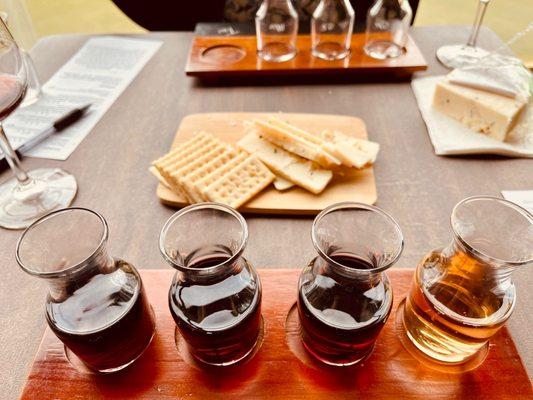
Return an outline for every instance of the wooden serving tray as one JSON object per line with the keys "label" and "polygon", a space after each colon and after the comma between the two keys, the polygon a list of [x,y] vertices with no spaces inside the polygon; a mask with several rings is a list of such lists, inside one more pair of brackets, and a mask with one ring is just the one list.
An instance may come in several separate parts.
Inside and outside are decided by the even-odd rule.
{"label": "wooden serving tray", "polygon": [[[316,214],[329,205],[340,201],[356,201],[368,204],[376,203],[377,197],[373,168],[368,168],[363,170],[352,170],[344,176],[335,176],[326,189],[319,195],[315,195],[300,188],[295,187],[283,192],[277,191],[272,185],[242,206],[239,210],[246,213],[273,214]],[[213,134],[225,142],[234,143],[244,135],[244,121],[256,118],[263,118],[274,114],[260,113],[205,113],[189,115],[183,119],[177,132],[172,147],[187,140],[200,131],[204,130]],[[319,133],[325,129],[334,129],[358,138],[368,139],[364,122],[360,118],[346,116],[313,114],[284,114],[278,116],[298,126],[313,132]],[[188,205],[185,199],[181,198],[161,183],[157,188],[157,195],[162,203],[176,207],[182,207]],[[377,160],[379,162],[380,154]]]}
{"label": "wooden serving tray", "polygon": [[171,270],[142,270],[141,274],[157,320],[156,334],[150,347],[136,363],[120,373],[104,376],[84,374],[71,367],[64,355],[63,346],[47,327],[22,395],[22,399],[195,399],[363,399],[367,398],[378,399],[445,399],[454,398],[477,399],[515,399],[533,398],[531,383],[507,329],[503,328],[492,340],[488,357],[478,369],[463,374],[449,374],[429,369],[416,361],[402,346],[397,337],[394,318],[397,305],[405,295],[411,283],[413,270],[393,269],[387,272],[391,280],[395,298],[392,314],[379,337],[373,354],[361,366],[344,369],[320,367],[302,362],[298,354],[294,355],[286,341],[285,320],[296,299],[297,281],[300,270],[272,270],[263,269],[259,271],[263,287],[262,309],[265,325],[264,341],[256,356],[244,365],[213,370],[200,369],[185,362],[175,346],[174,337],[175,324],[169,312],[167,295],[173,273]]}
{"label": "wooden serving tray", "polygon": [[286,62],[265,62],[257,56],[255,36],[196,36],[193,40],[186,68],[186,75],[207,78],[230,76],[292,75],[299,75],[310,74],[314,75],[335,74],[367,75],[385,74],[389,77],[410,75],[414,72],[427,69],[427,64],[421,52],[413,39],[409,36],[406,46],[405,54],[397,58],[378,60],[366,55],[363,50],[365,39],[365,33],[357,33],[352,36],[351,53],[346,59],[333,61],[324,60],[311,56],[311,35],[298,35],[297,44],[298,52],[294,58]]}

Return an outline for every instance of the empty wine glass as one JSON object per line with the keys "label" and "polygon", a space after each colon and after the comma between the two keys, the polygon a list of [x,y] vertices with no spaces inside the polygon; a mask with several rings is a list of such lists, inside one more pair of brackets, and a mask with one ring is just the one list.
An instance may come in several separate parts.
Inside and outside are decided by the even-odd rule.
{"label": "empty wine glass", "polygon": [[446,45],[439,48],[436,54],[438,60],[445,66],[451,69],[456,68],[461,68],[467,66],[476,64],[483,58],[490,53],[476,45],[480,28],[488,5],[491,0],[479,0],[479,2],[474,22],[470,36],[467,43],[465,44]]}
{"label": "empty wine glass", "polygon": [[53,210],[68,206],[72,201],[77,191],[77,184],[74,176],[58,168],[41,168],[27,172],[22,168],[20,160],[10,144],[2,126],[3,121],[20,105],[26,94],[28,83],[26,64],[22,53],[6,25],[0,17],[0,146],[15,177],[0,185],[0,227],[11,229],[23,229],[40,217]]}

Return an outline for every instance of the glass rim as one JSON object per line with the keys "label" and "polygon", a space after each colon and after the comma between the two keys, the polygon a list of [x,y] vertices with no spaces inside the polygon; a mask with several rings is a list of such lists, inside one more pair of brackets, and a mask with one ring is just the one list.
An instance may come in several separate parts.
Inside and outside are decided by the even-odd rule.
{"label": "glass rim", "polygon": [[[374,273],[382,272],[394,264],[399,258],[404,248],[404,239],[403,234],[399,225],[396,221],[390,214],[379,207],[358,202],[340,202],[329,206],[322,210],[315,218],[312,225],[311,232],[312,242],[319,255],[329,263],[340,268],[345,269],[349,268],[351,271],[355,270],[363,272]],[[316,232],[317,225],[322,219],[324,217],[332,212],[340,210],[351,210],[349,209],[360,210],[365,210],[374,212],[385,218],[395,230],[398,235],[399,241],[399,247],[395,250],[394,255],[389,261],[382,266],[370,269],[355,269],[347,266],[334,260],[326,254],[318,243],[318,239],[315,232]]]}
{"label": "glass rim", "polygon": [[[67,207],[61,209],[55,210],[39,218],[26,228],[18,240],[16,246],[16,260],[22,270],[31,275],[35,276],[51,278],[67,276],[76,272],[79,268],[84,266],[99,253],[104,246],[108,238],[109,232],[107,221],[105,219],[100,213],[85,207]],[[60,214],[73,212],[74,211],[79,211],[91,213],[99,219],[102,224],[103,229],[102,236],[98,244],[90,254],[82,260],[73,265],[69,266],[57,271],[37,271],[31,268],[22,261],[20,254],[20,247],[26,236],[33,228]]]}
{"label": "glass rim", "polygon": [[533,262],[533,257],[522,261],[510,261],[494,257],[476,248],[467,242],[456,229],[454,222],[457,210],[462,206],[468,203],[478,201],[495,201],[515,210],[528,220],[533,226],[533,214],[524,208],[517,204],[508,200],[499,197],[486,195],[478,195],[465,198],[456,204],[453,208],[450,217],[450,225],[455,236],[466,249],[477,256],[499,264],[505,264],[511,266],[518,266],[527,264]]}
{"label": "glass rim", "polygon": [[[159,249],[165,261],[176,269],[185,271],[203,273],[209,273],[220,268],[231,264],[242,255],[248,240],[248,227],[245,219],[237,210],[225,204],[217,202],[204,202],[190,205],[181,209],[168,218],[160,232],[159,243]],[[205,209],[215,209],[226,213],[234,217],[239,223],[242,229],[242,235],[241,242],[237,251],[226,260],[218,264],[216,264],[207,268],[194,268],[179,264],[167,254],[164,244],[164,240],[169,229],[176,220],[189,213]]]}

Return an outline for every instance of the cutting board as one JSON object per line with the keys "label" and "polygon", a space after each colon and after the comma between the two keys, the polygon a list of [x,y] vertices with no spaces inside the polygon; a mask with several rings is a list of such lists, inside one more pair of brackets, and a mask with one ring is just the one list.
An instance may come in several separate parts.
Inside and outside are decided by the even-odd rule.
{"label": "cutting board", "polygon": [[168,309],[168,291],[174,271],[168,270],[141,270],[141,275],[156,316],[156,334],[150,347],[136,363],[120,373],[103,376],[91,375],[79,372],[71,366],[64,356],[63,346],[47,327],[38,350],[22,395],[23,400],[48,399],[224,399],[392,399],[524,399],[533,397],[530,380],[507,328],[503,327],[491,341],[490,350],[483,364],[475,370],[459,374],[445,373],[431,369],[418,362],[404,349],[397,336],[394,317],[398,304],[406,294],[411,283],[413,269],[392,269],[387,272],[394,290],[394,301],[392,313],[379,337],[373,354],[359,366],[348,368],[325,367],[309,362],[309,357],[300,345],[298,333],[286,333],[286,317],[295,304],[299,269],[259,269],[263,290],[262,310],[264,321],[264,340],[256,355],[246,364],[230,367],[205,370],[187,362],[188,357],[176,349],[174,338],[175,325]]}
{"label": "cutting board", "polygon": [[[320,195],[315,195],[305,190],[295,187],[283,192],[277,191],[272,185],[241,207],[239,211],[246,213],[267,214],[316,214],[331,204],[344,201],[355,201],[368,204],[376,203],[377,197],[373,167],[362,170],[351,170],[343,176],[335,176],[326,189]],[[176,134],[172,147],[187,140],[200,131],[204,130],[211,133],[227,143],[236,143],[244,134],[244,121],[256,118],[263,118],[275,114],[259,113],[204,113],[189,115],[183,119]],[[284,113],[275,115],[297,126],[318,134],[325,129],[332,129],[340,131],[345,134],[364,139],[368,138],[364,122],[359,118],[348,116],[317,114],[296,114]],[[187,205],[185,199],[181,198],[164,185],[159,184],[157,188],[157,195],[162,203],[176,207],[182,207]],[[379,162],[380,154],[376,160]]]}
{"label": "cutting board", "polygon": [[395,77],[404,77],[418,71],[427,69],[427,64],[421,52],[413,39],[409,36],[406,45],[404,54],[396,58],[388,58],[381,61],[368,56],[364,53],[365,33],[357,33],[352,36],[351,49],[351,54],[343,60],[322,60],[311,55],[311,37],[307,34],[298,35],[297,44],[298,53],[293,59],[285,62],[265,62],[257,56],[255,35],[251,36],[196,36],[193,40],[186,68],[186,74],[190,76],[196,76],[201,78],[279,75],[353,75],[384,75],[388,78]]}

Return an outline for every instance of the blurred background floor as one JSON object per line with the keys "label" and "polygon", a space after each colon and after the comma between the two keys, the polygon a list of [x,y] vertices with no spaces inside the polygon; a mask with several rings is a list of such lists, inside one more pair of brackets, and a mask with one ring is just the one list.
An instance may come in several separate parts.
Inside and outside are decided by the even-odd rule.
{"label": "blurred background floor", "polygon": [[[4,3],[9,7],[18,7],[20,13],[26,12],[33,27],[32,31],[24,34],[23,44],[27,47],[31,47],[33,41],[42,36],[67,33],[103,33],[108,32],[137,33],[145,31],[126,17],[110,0],[0,0],[0,6]],[[489,4],[485,20],[485,25],[490,27],[505,41],[509,40],[513,35],[533,22],[533,0],[494,0]],[[478,0],[421,0],[419,10],[416,17],[415,25],[432,25],[453,24],[468,25],[472,23],[477,5]],[[533,31],[510,47],[528,64],[533,64]]]}

